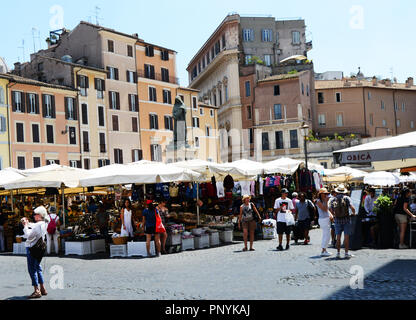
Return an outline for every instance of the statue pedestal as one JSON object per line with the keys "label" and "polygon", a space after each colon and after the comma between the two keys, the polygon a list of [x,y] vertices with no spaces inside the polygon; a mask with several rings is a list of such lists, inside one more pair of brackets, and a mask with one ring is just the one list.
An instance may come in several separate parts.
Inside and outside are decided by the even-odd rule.
{"label": "statue pedestal", "polygon": [[170,143],[170,144],[166,146],[165,151],[165,155],[164,155],[167,163],[177,162],[195,159],[197,154],[197,149],[189,145],[181,144],[176,145],[176,146],[172,143]]}

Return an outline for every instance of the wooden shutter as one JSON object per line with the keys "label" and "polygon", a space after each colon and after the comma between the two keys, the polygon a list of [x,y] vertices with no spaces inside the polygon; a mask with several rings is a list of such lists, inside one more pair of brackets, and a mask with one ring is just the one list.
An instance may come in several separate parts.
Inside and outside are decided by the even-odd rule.
{"label": "wooden shutter", "polygon": [[83,124],[87,125],[88,123],[88,108],[86,104],[82,104],[82,124]]}
{"label": "wooden shutter", "polygon": [[137,72],[133,72],[134,82],[135,83],[137,84],[138,82],[138,77]]}
{"label": "wooden shutter", "polygon": [[131,96],[133,95],[129,94],[128,95],[128,101],[129,107],[129,111],[132,111],[132,102],[131,104],[132,100],[131,102]]}
{"label": "wooden shutter", "polygon": [[100,79],[94,78],[94,86],[95,90],[98,90],[98,80]]}
{"label": "wooden shutter", "polygon": [[25,95],[22,91],[20,94],[21,98],[21,109],[24,114],[25,112],[25,107],[26,103],[24,102],[26,102]]}
{"label": "wooden shutter", "polygon": [[88,90],[89,86],[89,77],[88,76],[84,76],[85,82],[85,88],[87,88]]}
{"label": "wooden shutter", "polygon": [[119,149],[119,156],[120,162],[122,165],[124,161],[123,160],[123,150]]}
{"label": "wooden shutter", "polygon": [[65,103],[65,119],[68,120],[69,118],[69,98],[65,97],[64,99]]}
{"label": "wooden shutter", "polygon": [[129,76],[129,72],[127,69],[126,74],[126,81],[129,82],[130,82]]}
{"label": "wooden shutter", "polygon": [[156,129],[158,130],[159,129],[158,116],[159,115],[155,115],[156,125]]}
{"label": "wooden shutter", "polygon": [[45,119],[46,116],[46,95],[44,94],[42,94],[42,114]]}
{"label": "wooden shutter", "polygon": [[119,80],[119,72],[118,68],[114,68],[115,72],[115,80]]}
{"label": "wooden shutter", "polygon": [[135,98],[136,110],[134,111],[138,112],[139,110],[139,102],[138,95],[135,95]]}
{"label": "wooden shutter", "polygon": [[110,79],[111,79],[111,76],[110,67],[107,66],[106,68],[107,72],[107,78]]}
{"label": "wooden shutter", "polygon": [[11,91],[11,97],[12,107],[12,111],[14,112],[16,111],[16,107],[15,94],[16,91]]}
{"label": "wooden shutter", "polygon": [[77,100],[74,98],[69,98],[72,99],[73,103],[73,114],[74,120],[78,120],[78,107]]}
{"label": "wooden shutter", "polygon": [[116,92],[116,109],[119,110],[120,110],[120,96],[119,92]]}
{"label": "wooden shutter", "polygon": [[150,67],[151,71],[150,69],[151,73],[151,79],[155,79],[155,71],[154,66],[151,65]]}
{"label": "wooden shutter", "polygon": [[55,96],[53,95],[51,95],[51,99],[52,111],[52,118],[54,118],[55,120],[56,116],[56,109],[55,100]]}
{"label": "wooden shutter", "polygon": [[82,168],[82,164],[81,160],[77,160],[79,161],[76,161],[77,165],[78,166],[76,167],[81,169]]}
{"label": "wooden shutter", "polygon": [[112,93],[113,92],[109,91],[109,108],[112,109],[113,109],[114,106],[113,105]]}
{"label": "wooden shutter", "polygon": [[100,79],[101,85],[102,92],[103,91],[107,90],[104,88],[106,87],[105,84],[105,80]]}
{"label": "wooden shutter", "polygon": [[35,94],[35,110],[36,114],[40,114],[39,101],[39,95],[37,94]]}
{"label": "wooden shutter", "polygon": [[118,116],[113,115],[112,117],[113,125],[113,131],[119,131],[119,127]]}
{"label": "wooden shutter", "polygon": [[134,132],[138,132],[137,118],[135,117],[133,117],[132,120],[132,131]]}

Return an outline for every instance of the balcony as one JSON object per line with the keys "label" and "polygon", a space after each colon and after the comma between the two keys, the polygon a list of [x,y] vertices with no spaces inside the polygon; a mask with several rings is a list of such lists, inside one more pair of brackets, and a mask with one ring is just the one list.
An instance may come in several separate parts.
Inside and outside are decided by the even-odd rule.
{"label": "balcony", "polygon": [[159,73],[154,73],[152,78],[152,75],[149,76],[144,70],[139,70],[138,73],[137,72],[139,78],[145,78],[160,81],[174,84],[179,85],[179,78],[174,77],[170,77],[166,78]]}

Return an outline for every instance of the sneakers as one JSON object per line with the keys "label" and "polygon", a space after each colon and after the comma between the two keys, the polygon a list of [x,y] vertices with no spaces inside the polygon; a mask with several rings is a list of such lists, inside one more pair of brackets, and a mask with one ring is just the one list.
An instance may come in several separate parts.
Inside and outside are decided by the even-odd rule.
{"label": "sneakers", "polygon": [[336,256],[336,259],[341,259],[341,254],[339,251]]}
{"label": "sneakers", "polygon": [[399,245],[399,249],[408,249],[410,248],[406,245]]}
{"label": "sneakers", "polygon": [[328,257],[332,256],[332,253],[330,253],[326,251],[323,253],[321,253],[321,257]]}
{"label": "sneakers", "polygon": [[276,248],[278,251],[283,251],[283,245],[282,247],[281,245]]}
{"label": "sneakers", "polygon": [[345,259],[349,259],[355,257],[355,256],[349,253],[345,253]]}

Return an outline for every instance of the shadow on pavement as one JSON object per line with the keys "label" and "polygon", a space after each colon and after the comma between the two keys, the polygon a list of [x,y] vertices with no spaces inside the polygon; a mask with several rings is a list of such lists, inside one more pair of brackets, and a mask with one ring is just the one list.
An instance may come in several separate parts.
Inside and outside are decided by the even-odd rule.
{"label": "shadow on pavement", "polygon": [[[364,268],[364,279],[362,288],[359,287],[359,275],[356,268],[355,271],[350,270],[351,274],[352,283],[356,285],[359,289],[353,289],[350,287],[346,287],[327,297],[327,300],[415,300],[416,284],[416,260],[396,260],[385,265],[374,272],[367,275]],[[361,267],[358,265],[355,267]]]}
{"label": "shadow on pavement", "polygon": [[12,297],[4,299],[6,301],[16,301],[29,300],[27,296],[15,296],[13,297]]}

